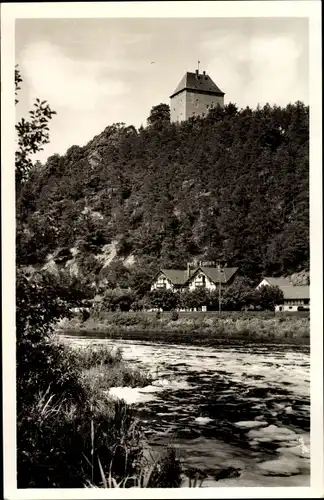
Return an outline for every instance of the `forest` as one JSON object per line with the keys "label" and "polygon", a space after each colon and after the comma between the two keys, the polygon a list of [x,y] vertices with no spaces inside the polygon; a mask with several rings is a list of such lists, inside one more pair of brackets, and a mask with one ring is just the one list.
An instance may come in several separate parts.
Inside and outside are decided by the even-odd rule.
{"label": "forest", "polygon": [[110,125],[84,146],[71,146],[64,155],[53,155],[43,164],[38,162],[30,169],[28,178],[20,187],[17,196],[17,264],[27,266],[41,266],[51,257],[61,269],[73,262],[76,275],[86,283],[108,283],[112,287],[128,287],[146,285],[159,268],[185,268],[188,261],[201,260],[216,261],[231,267],[238,266],[242,275],[257,282],[262,275],[282,276],[309,269],[309,108],[300,101],[283,107],[266,105],[255,109],[240,109],[233,103],[211,110],[206,118],[194,118],[182,123],[170,123],[169,105],[161,104],[153,107],[146,126],[139,129],[122,123]]}

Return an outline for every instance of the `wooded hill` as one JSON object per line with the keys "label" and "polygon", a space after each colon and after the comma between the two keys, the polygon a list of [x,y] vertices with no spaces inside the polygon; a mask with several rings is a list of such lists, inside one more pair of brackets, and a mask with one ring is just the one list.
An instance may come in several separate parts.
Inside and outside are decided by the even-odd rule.
{"label": "wooded hill", "polygon": [[62,156],[53,154],[44,165],[37,164],[17,197],[18,220],[17,239],[20,244],[17,259],[19,264],[38,266],[46,261],[55,262],[90,280],[108,278],[112,284],[126,286],[146,275],[154,274],[158,268],[183,268],[191,259],[220,261],[232,267],[239,266],[243,274],[257,281],[261,275],[285,275],[309,268],[309,109],[301,101],[283,108],[267,106],[253,110],[249,108],[239,110],[232,104],[211,111],[207,118],[196,118],[180,124],[170,123],[168,106],[160,105],[153,108],[146,127],[138,130],[124,124],[113,124],[83,147],[73,146]]}

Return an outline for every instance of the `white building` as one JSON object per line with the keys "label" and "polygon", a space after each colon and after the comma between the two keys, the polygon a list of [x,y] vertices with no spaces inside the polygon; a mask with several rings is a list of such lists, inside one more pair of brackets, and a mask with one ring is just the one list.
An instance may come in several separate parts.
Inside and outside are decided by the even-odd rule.
{"label": "white building", "polygon": [[310,310],[310,304],[309,285],[292,285],[287,278],[279,278],[265,277],[260,283],[257,287],[257,289],[263,286],[277,286],[283,293],[283,303],[275,305],[275,312],[291,312],[303,310]]}
{"label": "white building", "polygon": [[215,290],[219,286],[224,287],[228,286],[233,282],[239,268],[229,268],[225,267],[220,269],[216,267],[200,267],[192,269],[189,264],[186,270],[170,269],[161,269],[155,278],[151,286],[151,290],[162,289],[177,291],[193,291],[202,287],[208,290]]}

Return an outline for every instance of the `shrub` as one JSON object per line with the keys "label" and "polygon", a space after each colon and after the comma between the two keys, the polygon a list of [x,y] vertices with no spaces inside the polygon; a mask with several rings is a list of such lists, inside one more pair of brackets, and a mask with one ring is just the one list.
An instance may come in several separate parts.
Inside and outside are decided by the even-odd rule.
{"label": "shrub", "polygon": [[180,298],[178,293],[175,293],[170,290],[154,290],[149,293],[148,297],[151,305],[154,308],[161,309],[164,311],[170,311],[176,308],[180,303]]}
{"label": "shrub", "polygon": [[177,321],[179,318],[179,313],[176,311],[172,311],[171,316],[171,320],[173,321]]}
{"label": "shrub", "polygon": [[90,316],[90,313],[88,309],[82,309],[82,321],[84,322],[88,320]]}
{"label": "shrub", "polygon": [[261,307],[263,309],[267,310],[274,311],[276,305],[283,303],[283,292],[276,286],[263,286],[255,291],[254,298],[254,304]]}

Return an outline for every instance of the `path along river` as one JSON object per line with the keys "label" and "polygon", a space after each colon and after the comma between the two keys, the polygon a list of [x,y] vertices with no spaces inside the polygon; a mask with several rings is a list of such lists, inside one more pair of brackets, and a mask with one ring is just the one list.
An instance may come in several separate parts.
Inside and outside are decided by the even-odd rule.
{"label": "path along river", "polygon": [[[202,486],[309,486],[310,454],[309,430],[310,422],[309,389],[310,363],[308,347],[281,346],[203,347],[93,338],[65,335],[64,340],[83,345],[104,343],[110,346],[122,348],[124,359],[144,370],[148,370],[155,376],[152,385],[142,388],[115,387],[110,389],[110,395],[132,404],[143,423],[148,443],[155,449],[171,444],[175,447],[185,467],[197,467],[208,476]],[[222,471],[227,469],[227,477],[222,479]]]}

